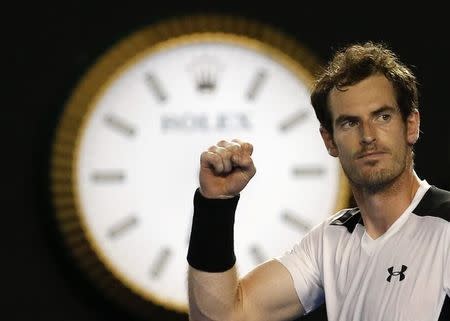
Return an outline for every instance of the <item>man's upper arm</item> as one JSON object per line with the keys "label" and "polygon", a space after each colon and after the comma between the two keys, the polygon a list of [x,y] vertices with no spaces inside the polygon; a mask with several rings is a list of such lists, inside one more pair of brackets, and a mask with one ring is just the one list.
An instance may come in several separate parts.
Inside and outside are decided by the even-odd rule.
{"label": "man's upper arm", "polygon": [[239,288],[239,305],[245,312],[246,320],[284,320],[299,316],[304,314],[304,310],[302,305],[298,298],[290,272],[277,260],[271,260],[262,264],[248,274],[240,281]]}

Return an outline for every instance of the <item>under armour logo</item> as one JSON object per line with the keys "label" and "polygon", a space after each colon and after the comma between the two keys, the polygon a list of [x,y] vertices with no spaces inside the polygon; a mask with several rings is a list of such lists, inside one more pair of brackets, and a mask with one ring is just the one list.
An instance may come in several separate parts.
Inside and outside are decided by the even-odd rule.
{"label": "under armour logo", "polygon": [[389,282],[390,282],[392,277],[395,276],[399,276],[399,281],[401,281],[406,278],[404,273],[407,269],[407,266],[403,265],[402,266],[400,271],[393,271],[394,267],[393,266],[387,269],[389,275],[386,280]]}

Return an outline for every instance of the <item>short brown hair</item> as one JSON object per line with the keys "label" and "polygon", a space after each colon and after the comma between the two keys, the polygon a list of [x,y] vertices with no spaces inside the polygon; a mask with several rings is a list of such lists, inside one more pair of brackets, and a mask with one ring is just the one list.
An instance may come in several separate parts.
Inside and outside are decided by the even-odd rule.
{"label": "short brown hair", "polygon": [[333,132],[333,127],[330,110],[328,104],[328,95],[333,88],[339,89],[343,87],[355,84],[364,79],[377,73],[383,74],[392,84],[395,90],[400,111],[404,120],[415,110],[418,109],[418,94],[416,78],[408,67],[401,63],[395,53],[388,49],[386,45],[369,41],[363,44],[352,44],[336,52],[336,53],[317,80],[311,94],[311,102],[321,126],[331,133]]}

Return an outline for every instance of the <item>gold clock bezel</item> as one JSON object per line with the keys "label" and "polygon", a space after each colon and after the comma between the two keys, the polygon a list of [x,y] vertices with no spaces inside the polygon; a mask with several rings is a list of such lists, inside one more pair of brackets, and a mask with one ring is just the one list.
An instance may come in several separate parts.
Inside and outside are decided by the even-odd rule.
{"label": "gold clock bezel", "polygon": [[[97,100],[112,81],[143,56],[183,44],[208,41],[237,44],[263,53],[283,64],[303,80],[308,85],[312,85],[314,77],[321,65],[314,55],[292,38],[268,25],[242,17],[205,14],[177,17],[149,26],[130,35],[111,48],[92,66],[80,81],[65,105],[63,114],[57,127],[52,149],[50,175],[52,197],[57,223],[64,240],[80,267],[96,285],[110,298],[141,316],[159,319],[186,320],[187,307],[163,300],[156,295],[143,292],[118,272],[96,244],[92,235],[84,221],[77,191],[77,180],[75,171],[77,167],[79,142],[85,127],[85,121],[89,116]],[[348,206],[350,191],[346,178],[340,171],[340,186],[336,203],[336,210]]]}

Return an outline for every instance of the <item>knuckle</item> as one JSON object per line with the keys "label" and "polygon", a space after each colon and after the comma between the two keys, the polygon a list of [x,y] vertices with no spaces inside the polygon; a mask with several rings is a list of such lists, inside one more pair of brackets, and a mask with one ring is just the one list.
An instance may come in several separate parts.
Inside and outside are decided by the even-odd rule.
{"label": "knuckle", "polygon": [[220,140],[217,144],[217,146],[219,146],[223,147],[229,144],[228,143],[226,140]]}
{"label": "knuckle", "polygon": [[231,142],[230,145],[230,149],[231,149],[235,150],[240,148],[241,146],[239,143],[235,142]]}
{"label": "knuckle", "polygon": [[223,155],[227,153],[227,152],[226,148],[222,147],[216,147],[215,153],[216,152],[221,155]]}

